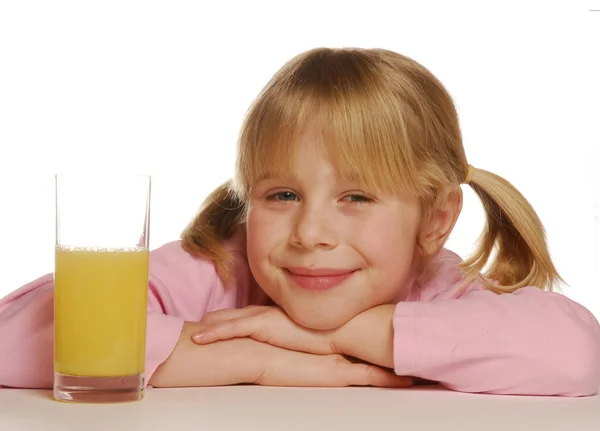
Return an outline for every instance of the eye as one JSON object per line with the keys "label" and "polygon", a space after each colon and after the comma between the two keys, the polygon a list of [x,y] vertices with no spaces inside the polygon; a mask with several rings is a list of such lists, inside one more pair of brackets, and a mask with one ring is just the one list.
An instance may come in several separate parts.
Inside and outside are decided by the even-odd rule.
{"label": "eye", "polygon": [[369,203],[373,202],[373,198],[364,195],[358,194],[350,194],[352,195],[348,195],[343,198],[346,202],[359,203]]}
{"label": "eye", "polygon": [[288,202],[292,202],[298,200],[298,198],[296,194],[292,192],[288,191],[283,191],[275,193],[274,193],[267,196],[267,200],[270,201]]}

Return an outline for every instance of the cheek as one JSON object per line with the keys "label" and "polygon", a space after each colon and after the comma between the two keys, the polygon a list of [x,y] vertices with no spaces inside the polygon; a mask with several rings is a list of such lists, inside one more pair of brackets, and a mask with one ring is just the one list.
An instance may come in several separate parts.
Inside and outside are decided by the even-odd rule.
{"label": "cheek", "polygon": [[382,211],[369,219],[364,221],[359,225],[352,226],[347,232],[353,237],[353,241],[363,252],[368,259],[380,262],[392,261],[406,254],[409,250],[411,255],[416,243],[416,223],[413,218],[395,214],[395,212],[387,213]]}
{"label": "cheek", "polygon": [[411,277],[414,264],[416,245],[416,224],[404,219],[403,223],[398,223],[398,218],[392,219],[384,217],[370,223],[370,228],[357,229],[355,234],[355,245],[371,269],[372,277],[371,282],[374,288],[384,296],[389,296],[389,292],[397,292],[399,286],[403,286],[409,277]]}
{"label": "cheek", "polygon": [[[248,256],[249,260],[253,260],[262,253],[263,244],[268,241],[269,230],[265,228],[267,224],[259,209],[250,209],[246,218],[246,228],[247,242]],[[257,241],[257,238],[261,238],[263,241]]]}
{"label": "cheek", "polygon": [[247,215],[246,222],[247,241],[248,259],[255,265],[260,264],[259,260],[266,260],[270,254],[284,243],[286,238],[286,229],[279,217],[273,217],[272,213],[262,208],[258,207],[249,210]]}
{"label": "cheek", "polygon": [[285,230],[280,221],[267,211],[261,208],[257,208],[248,210],[246,221],[247,249],[247,256],[249,267],[254,278],[263,291],[276,302],[280,296],[277,280],[277,274],[271,264],[271,258],[285,243]]}
{"label": "cheek", "polygon": [[406,232],[372,232],[359,234],[357,239],[360,245],[360,251],[363,256],[368,262],[369,266],[380,269],[394,270],[394,268],[403,267],[405,263],[411,263],[414,253],[415,244],[413,236]]}

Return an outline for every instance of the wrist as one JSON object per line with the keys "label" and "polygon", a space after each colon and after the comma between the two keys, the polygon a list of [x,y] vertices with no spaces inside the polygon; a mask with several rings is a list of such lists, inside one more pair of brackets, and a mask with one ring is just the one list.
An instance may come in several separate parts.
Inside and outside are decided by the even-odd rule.
{"label": "wrist", "polygon": [[396,304],[376,306],[357,315],[336,331],[333,337],[333,343],[339,353],[355,357],[373,364],[388,368],[394,368],[393,345],[393,316]]}
{"label": "wrist", "polygon": [[249,338],[239,338],[215,342],[207,345],[197,345],[190,339],[193,333],[203,328],[204,324],[197,322],[185,322],[178,342],[170,356],[158,368],[152,378],[151,385],[158,387],[207,386],[219,386],[252,383],[258,379],[272,360],[273,355],[272,346],[258,342]]}

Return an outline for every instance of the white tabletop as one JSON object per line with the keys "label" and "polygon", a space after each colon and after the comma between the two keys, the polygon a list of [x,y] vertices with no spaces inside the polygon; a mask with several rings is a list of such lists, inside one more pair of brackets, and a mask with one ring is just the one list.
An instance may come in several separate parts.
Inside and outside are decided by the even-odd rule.
{"label": "white tabletop", "polygon": [[539,430],[600,431],[600,396],[581,398],[527,397],[480,395],[452,392],[439,387],[421,387],[404,390],[367,388],[322,389],[310,388],[281,388],[250,386],[228,387],[172,389],[153,389],[148,391],[143,401],[125,404],[67,404],[53,401],[50,391],[32,390],[0,389],[0,430],[14,431],[127,430],[218,430],[263,431],[374,430],[439,430],[532,431]]}

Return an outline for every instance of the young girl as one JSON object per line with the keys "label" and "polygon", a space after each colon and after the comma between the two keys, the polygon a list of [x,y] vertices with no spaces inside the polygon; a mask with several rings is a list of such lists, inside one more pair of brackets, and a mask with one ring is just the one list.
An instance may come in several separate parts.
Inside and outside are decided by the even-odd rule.
{"label": "young girl", "polygon": [[[250,109],[241,130],[234,179],[215,191],[178,240],[151,251],[148,316],[146,378],[150,385],[159,387],[224,385],[243,383],[298,386],[410,386],[413,377],[436,381],[456,391],[510,394],[582,396],[595,394],[600,384],[600,325],[587,309],[552,290],[561,281],[549,256],[542,224],[525,198],[502,177],[469,165],[463,148],[455,106],[443,86],[427,69],[407,57],[383,49],[314,49],[291,59],[269,82]],[[0,302],[0,385],[27,388],[51,388],[53,375],[53,274],[48,274],[18,289]],[[482,201],[488,218],[479,246],[466,262],[443,247],[462,209],[461,183],[470,185]]]}

